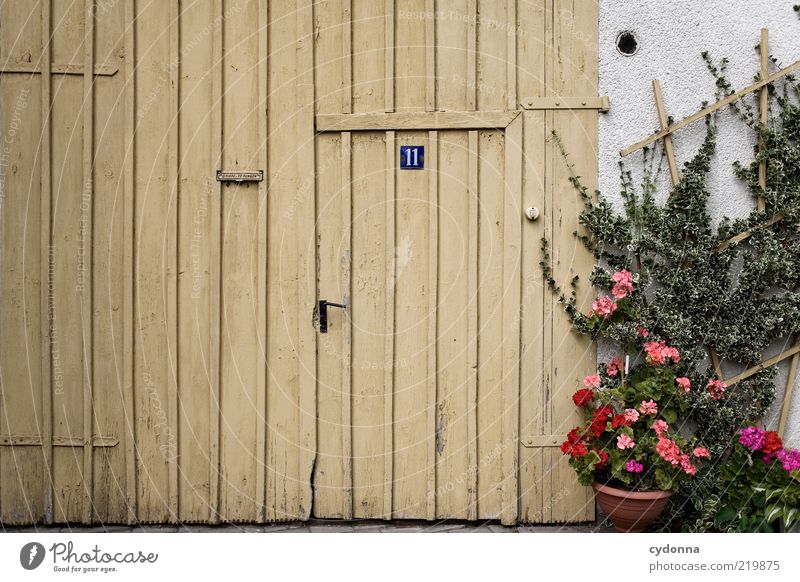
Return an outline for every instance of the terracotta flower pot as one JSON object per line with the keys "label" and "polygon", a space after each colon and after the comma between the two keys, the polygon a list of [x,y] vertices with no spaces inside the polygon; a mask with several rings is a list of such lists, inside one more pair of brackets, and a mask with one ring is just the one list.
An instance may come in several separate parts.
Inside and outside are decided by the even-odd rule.
{"label": "terracotta flower pot", "polygon": [[592,486],[596,493],[598,501],[602,510],[610,519],[618,532],[643,532],[662,512],[673,491],[660,491],[636,492],[612,487],[595,482]]}

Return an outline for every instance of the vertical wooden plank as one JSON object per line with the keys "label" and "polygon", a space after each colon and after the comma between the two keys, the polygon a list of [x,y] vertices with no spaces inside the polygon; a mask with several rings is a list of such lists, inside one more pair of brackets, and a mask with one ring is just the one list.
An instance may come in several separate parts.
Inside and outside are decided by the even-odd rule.
{"label": "vertical wooden plank", "polygon": [[174,246],[170,239],[175,236],[173,188],[170,182],[171,166],[167,141],[174,114],[171,107],[169,82],[170,37],[164,30],[164,23],[170,23],[170,7],[168,3],[138,4],[134,23],[137,52],[135,56],[137,117],[136,140],[136,205],[134,273],[135,295],[134,329],[135,333],[135,397],[138,473],[139,519],[146,522],[165,522],[171,519],[170,492],[170,454],[176,438],[170,427],[170,400],[174,376],[173,311],[172,279],[176,278]]}
{"label": "vertical wooden plank", "polygon": [[511,1],[485,0],[478,0],[476,22],[475,26],[477,38],[476,43],[476,108],[480,110],[506,110],[512,97],[509,84],[509,77],[516,74],[511,72],[508,62],[509,54],[509,31],[505,29],[509,18],[508,11]]}
{"label": "vertical wooden plank", "polygon": [[[425,111],[427,106],[429,61],[434,55],[430,54],[432,48],[426,46],[428,31],[433,25],[425,13],[427,0],[405,0],[402,5],[402,11],[398,12],[394,21],[393,43],[394,65],[393,71],[394,77],[394,96],[393,101],[394,109],[398,111]],[[422,19],[414,15],[425,15]]]}
{"label": "vertical wooden plank", "polygon": [[503,289],[502,392],[502,449],[501,453],[502,467],[502,522],[509,525],[515,523],[518,515],[518,441],[520,380],[519,371],[521,267],[521,232],[522,210],[521,206],[522,184],[522,117],[518,116],[506,129],[504,153],[505,157],[505,181],[503,227]]}
{"label": "vertical wooden plank", "polygon": [[[436,230],[431,232],[431,244],[436,244],[437,252],[432,254],[429,270],[436,270],[436,283],[431,285],[432,295],[429,300],[429,325],[435,332],[428,333],[435,339],[435,350],[429,345],[431,356],[436,361],[435,372],[436,376],[435,399],[429,406],[435,406],[433,430],[436,466],[435,489],[428,492],[429,497],[435,497],[436,519],[467,519],[474,499],[474,478],[475,415],[474,383],[476,362],[473,351],[477,347],[476,331],[475,290],[469,287],[470,275],[477,281],[477,240],[472,231],[477,223],[470,223],[470,216],[477,222],[477,199],[472,199],[469,180],[470,160],[468,131],[439,131],[435,139],[429,138],[431,152],[436,154],[436,160],[430,162],[430,171],[437,170],[437,183],[429,188],[432,204],[436,204],[437,220]],[[477,181],[477,152],[473,178]]]}
{"label": "vertical wooden plank", "polygon": [[425,111],[436,111],[436,82],[437,78],[436,65],[436,0],[425,0],[425,52],[426,58]]}
{"label": "vertical wooden plank", "polygon": [[[53,276],[54,359],[60,366],[62,374],[55,373],[55,379],[63,382],[54,392],[54,437],[69,437],[84,439],[91,430],[91,382],[86,352],[91,344],[91,234],[92,206],[90,177],[91,167],[91,138],[86,140],[87,116],[91,117],[87,88],[93,77],[65,75],[52,77],[52,198]],[[54,495],[54,522],[85,522],[91,509],[89,501],[90,483],[84,482],[85,472],[89,462],[85,450],[56,447],[53,453]],[[50,55],[55,63],[74,59],[83,61],[84,71],[91,70],[87,62],[87,38],[91,25],[83,26],[89,14],[86,2],[70,3],[59,1],[52,4],[53,37]]]}
{"label": "vertical wooden plank", "polygon": [[181,72],[179,14],[179,4],[171,1],[169,16],[169,78],[168,82],[170,123],[167,137],[168,159],[168,182],[170,191],[169,220],[171,228],[170,234],[167,238],[166,254],[174,275],[167,280],[167,292],[168,342],[171,347],[170,370],[168,389],[167,414],[167,427],[172,438],[168,445],[166,456],[168,467],[169,518],[172,523],[178,521],[178,509],[179,495],[177,442],[171,442],[178,438],[178,369],[179,365],[177,269],[178,255],[177,241],[178,233],[178,208],[180,197],[180,187],[178,178],[179,162],[179,141],[180,117],[179,94]]}
{"label": "vertical wooden plank", "polygon": [[[341,406],[341,417],[343,480],[342,484],[343,512],[343,519],[352,519],[353,515],[352,414],[352,319],[348,316],[343,325],[341,339],[341,385],[342,389]],[[351,173],[352,163],[352,138],[350,132],[343,132],[341,139],[342,156],[341,173],[341,185],[342,189],[341,210],[342,240],[341,283],[343,304],[351,305],[352,289],[352,177]]]}
{"label": "vertical wooden plank", "polygon": [[[395,518],[425,519],[427,512],[426,501],[429,453],[433,428],[428,424],[429,382],[429,370],[424,363],[428,357],[430,314],[429,260],[436,258],[429,256],[431,230],[429,222],[430,210],[428,171],[398,170],[396,177],[395,273],[394,295],[396,319],[394,329],[394,471],[393,514]],[[431,145],[425,132],[403,132],[396,133],[397,146],[395,158],[403,145],[421,145],[430,151]]]}
{"label": "vertical wooden plank", "polygon": [[212,518],[211,503],[211,436],[212,411],[218,407],[211,397],[215,380],[212,370],[216,369],[212,337],[220,322],[212,317],[211,295],[218,281],[211,278],[214,263],[219,261],[219,248],[212,230],[212,208],[217,183],[213,175],[218,154],[213,145],[215,128],[214,124],[215,96],[213,91],[215,67],[213,42],[196,42],[205,37],[204,31],[215,16],[213,3],[194,3],[183,9],[180,15],[180,48],[181,52],[179,92],[181,114],[177,120],[179,153],[178,246],[178,387],[180,398],[177,452],[179,462],[178,483],[178,518],[182,521],[208,521]]}
{"label": "vertical wooden plank", "polygon": [[[520,368],[520,437],[544,434],[544,420],[545,380],[543,342],[548,323],[544,318],[544,298],[551,295],[545,284],[539,264],[541,240],[548,217],[543,214],[538,221],[530,223],[523,219],[521,276],[522,282]],[[517,77],[519,98],[545,95],[545,55],[545,0],[533,0],[520,5],[518,13],[519,27],[517,36],[518,62],[526,65],[518,67]],[[546,141],[545,111],[522,112],[524,152],[522,203],[523,209],[533,206],[544,212]],[[519,475],[520,507],[519,521],[527,523],[543,521],[542,513],[546,502],[542,490],[542,472],[544,448],[534,449],[520,446]]]}
{"label": "vertical wooden plank", "polygon": [[[555,0],[553,32],[553,61],[548,61],[554,69],[553,91],[558,95],[573,96],[596,94],[598,78],[597,42],[598,28],[598,3],[594,1],[582,4],[580,10],[568,0]],[[552,416],[551,434],[563,434],[579,422],[580,416],[569,396],[584,376],[596,369],[596,349],[588,339],[570,332],[569,320],[557,309],[553,315],[553,337],[551,374]],[[577,273],[585,283],[594,263],[593,257],[572,235],[579,227],[577,220],[581,203],[569,181],[569,174],[557,149],[552,149],[553,167],[548,180],[552,180],[552,204],[550,209],[553,230],[551,235],[554,277],[560,281],[568,281]],[[551,128],[560,136],[575,165],[575,170],[582,178],[591,193],[597,185],[597,111],[559,111],[553,113]],[[589,489],[575,485],[574,473],[559,450],[551,447],[551,469],[552,521],[571,522],[592,519],[594,515],[593,495]],[[590,285],[585,284],[578,291],[578,309],[587,310],[593,293]],[[575,38],[584,38],[586,42],[575,42]]]}
{"label": "vertical wooden plank", "polygon": [[[256,521],[260,512],[259,493],[256,488],[260,463],[257,457],[258,445],[258,424],[262,421],[258,407],[259,371],[262,362],[258,326],[261,297],[257,297],[259,264],[263,257],[259,256],[259,185],[255,183],[224,183],[222,187],[221,316],[220,396],[221,420],[220,460],[222,475],[220,494],[220,518],[226,521]],[[222,108],[223,137],[222,168],[230,170],[249,170],[260,161],[259,124],[261,116],[257,103],[261,93],[258,83],[259,33],[259,3],[253,0],[238,4],[238,10],[227,9],[223,21],[223,47],[225,58],[223,73],[224,98]]]}
{"label": "vertical wooden plank", "polygon": [[[381,518],[391,511],[391,456],[392,354],[385,349],[392,346],[392,338],[386,335],[387,327],[391,327],[394,314],[393,302],[387,304],[386,299],[392,291],[388,286],[389,267],[394,255],[394,235],[388,232],[387,218],[394,216],[393,176],[385,170],[387,158],[386,132],[359,132],[352,135],[351,173],[352,177],[351,194],[352,211],[351,245],[352,253],[351,266],[352,369],[352,454],[353,518]],[[387,183],[392,190],[390,197],[387,193]]]}
{"label": "vertical wooden plank", "polygon": [[394,389],[395,337],[395,319],[396,315],[395,298],[396,276],[396,256],[395,215],[396,199],[395,186],[396,182],[395,157],[395,131],[386,131],[385,181],[386,203],[385,236],[386,269],[385,284],[385,307],[386,313],[384,337],[384,405],[383,426],[384,434],[383,517],[390,520],[393,516],[394,470],[393,464],[394,438],[394,413],[393,409]]}
{"label": "vertical wooden plank", "polygon": [[[42,100],[40,79],[35,75],[2,75],[0,82],[0,112],[2,139],[0,147],[0,264],[0,327],[2,334],[0,345],[0,435],[43,434],[42,369],[43,350],[41,298],[44,293],[41,262],[49,253],[41,247],[42,231],[40,226],[42,198],[39,155],[42,115],[38,109]],[[45,512],[42,484],[46,479],[43,450],[37,447],[16,447],[2,446],[0,452],[0,519],[5,524],[31,524],[41,520]],[[42,23],[38,8],[27,3],[3,2],[0,6],[0,20],[4,27],[0,39],[0,61],[40,63],[42,53]]]}
{"label": "vertical wooden plank", "polygon": [[467,38],[466,42],[467,70],[465,89],[467,105],[467,109],[473,112],[477,107],[477,96],[478,92],[477,83],[477,46],[478,42],[477,21],[478,18],[477,7],[478,0],[467,0]]}
{"label": "vertical wooden plank", "polygon": [[438,331],[437,324],[438,294],[439,220],[439,193],[438,189],[439,171],[438,166],[439,140],[437,131],[428,131],[428,153],[426,162],[428,166],[428,257],[428,281],[426,290],[428,297],[427,312],[426,316],[428,324],[427,333],[427,375],[426,430],[428,435],[427,452],[427,481],[425,495],[427,502],[427,520],[436,519],[436,440],[437,432],[436,419],[438,367],[437,358]]}
{"label": "vertical wooden plank", "polygon": [[[762,28],[760,42],[760,73],[761,79],[767,78],[769,74],[769,34],[767,28]],[[767,126],[769,114],[769,88],[765,86],[759,90],[759,102],[760,122],[763,128]],[[759,164],[759,186],[762,192],[758,199],[757,206],[758,210],[763,212],[765,209],[765,199],[764,194],[767,184],[767,171],[766,160],[762,160]],[[763,140],[759,138],[759,150],[763,151],[764,145]]]}
{"label": "vertical wooden plank", "polygon": [[395,4],[394,0],[384,0],[385,36],[384,55],[385,53],[384,76],[384,112],[393,112],[395,108]]}
{"label": "vertical wooden plank", "polygon": [[[93,463],[93,388],[92,345],[93,335],[92,314],[93,310],[92,289],[92,240],[93,214],[90,210],[88,217],[82,217],[82,223],[86,225],[83,235],[85,249],[84,253],[85,269],[89,274],[88,284],[83,284],[81,309],[82,321],[81,331],[84,356],[83,410],[83,481],[85,497],[82,508],[82,522],[91,523],[93,516],[93,480],[94,476]],[[83,103],[83,166],[83,200],[94,206],[93,167],[94,77],[94,0],[84,0],[84,28],[83,51],[84,62],[83,81],[84,98]]]}
{"label": "vertical wooden plank", "polygon": [[[394,86],[393,79],[394,55],[394,34],[393,21],[390,17],[391,12],[387,12],[387,4],[394,4],[391,0],[369,2],[355,2],[351,3],[352,59],[352,112],[356,113],[385,111],[388,106],[394,111]],[[391,58],[385,43],[391,34]]]}
{"label": "vertical wooden plank", "polygon": [[[504,289],[505,183],[505,137],[502,131],[479,131],[479,175],[478,193],[480,222],[479,226],[478,331],[477,431],[478,439],[478,519],[504,519],[504,450],[509,444],[504,441],[504,342]],[[508,2],[478,0],[476,103],[479,110],[505,110],[508,106],[508,69],[501,64],[506,63],[508,51]]]}
{"label": "vertical wooden plank", "polygon": [[[554,319],[558,312],[553,294],[545,289],[543,303],[542,380],[542,433],[553,434],[553,386],[552,363],[555,324]],[[543,221],[542,228],[544,238],[553,244],[554,208],[554,199],[553,186],[555,179],[554,172],[561,161],[558,150],[549,136],[553,128],[554,111],[545,111],[544,115],[545,123],[544,143],[545,165],[543,205],[541,209]],[[559,90],[554,85],[557,76],[555,64],[557,56],[555,42],[556,0],[545,0],[544,25],[545,78],[544,95],[550,95]],[[554,487],[553,466],[560,461],[561,452],[548,447],[541,451],[542,462],[540,479],[542,494],[542,504],[539,514],[541,523],[550,523],[553,519],[553,499],[561,495]],[[553,265],[552,248],[548,267],[552,273]]]}
{"label": "vertical wooden plank", "polygon": [[[353,423],[352,402],[353,392],[352,353],[353,331],[352,316],[344,326],[341,342],[342,362],[342,455],[344,468],[342,490],[343,488],[344,519],[352,519],[354,515],[353,434]],[[350,305],[353,296],[352,281],[352,259],[353,255],[352,242],[352,199],[353,195],[352,180],[352,135],[348,131],[341,136],[342,159],[341,172],[342,198],[342,216],[341,220],[343,232],[342,290],[347,299],[344,303]],[[341,112],[346,113],[353,112],[352,29],[352,0],[342,0],[343,5],[342,22],[342,57],[343,61],[341,82],[343,91]]]}
{"label": "vertical wooden plank", "polygon": [[[788,420],[798,369],[798,364],[800,361],[800,354],[795,354],[791,359],[787,377],[787,381],[784,392],[780,412],[778,427],[778,432],[782,437],[786,435],[785,431]],[[795,346],[800,345],[800,339],[795,335]]]}
{"label": "vertical wooden plank", "polygon": [[507,0],[506,15],[506,20],[507,30],[505,30],[506,38],[506,67],[507,109],[512,111],[517,109],[517,11],[516,0]]}
{"label": "vertical wooden plank", "polygon": [[341,74],[342,80],[342,113],[351,113],[353,110],[353,71],[352,73],[353,61],[352,32],[352,0],[342,0],[342,70]]}
{"label": "vertical wooden plank", "polygon": [[[317,376],[317,455],[314,478],[314,517],[333,518],[352,518],[351,480],[349,344],[350,330],[350,187],[351,133],[328,133],[316,135],[316,181],[318,298],[348,305],[345,310],[329,309],[328,333],[319,335],[316,366]],[[321,113],[341,113],[343,108],[352,106],[352,101],[344,103],[351,95],[349,62],[351,51],[349,35],[349,0],[340,0],[336,2],[318,4],[315,8],[315,19],[317,24],[315,82],[317,110]]]}
{"label": "vertical wooden plank", "polygon": [[316,331],[310,321],[315,307],[317,277],[315,255],[315,218],[313,178],[315,169],[314,126],[313,0],[302,0],[297,10],[297,107],[298,113],[297,130],[297,184],[303,184],[311,178],[311,186],[301,190],[296,213],[297,223],[298,283],[298,349],[299,403],[300,408],[298,454],[299,519],[308,519],[312,513],[313,495],[311,482],[316,454]]}
{"label": "vertical wooden plank", "polygon": [[125,415],[125,470],[126,502],[128,510],[127,523],[134,523],[138,517],[136,461],[136,440],[134,414],[134,281],[135,193],[135,126],[136,122],[135,103],[135,57],[136,53],[135,40],[135,0],[126,0],[124,7],[124,68],[125,78],[124,101],[124,119],[125,151],[123,165],[123,277],[123,305],[122,328],[123,356],[123,404]]}
{"label": "vertical wooden plank", "polygon": [[[42,340],[42,442],[44,462],[43,498],[44,502],[44,522],[50,525],[53,521],[53,481],[52,464],[53,448],[52,443],[53,421],[52,345],[53,339],[51,328],[53,321],[51,283],[52,240],[51,235],[51,134],[50,121],[51,99],[51,55],[50,42],[51,20],[51,0],[42,0],[41,9],[41,130],[40,221],[41,235],[40,250],[41,260],[42,302],[40,308],[42,328],[41,332]],[[0,510],[0,520],[3,514]]]}
{"label": "vertical wooden plank", "polygon": [[[259,355],[257,377],[257,419],[256,436],[257,440],[256,461],[256,485],[258,521],[262,522],[267,519],[266,500],[266,465],[267,415],[266,408],[268,384],[267,375],[267,350],[266,346],[267,314],[268,240],[267,236],[268,196],[267,181],[261,181],[258,186],[258,267],[257,282],[258,280],[257,332],[259,345]],[[268,105],[268,61],[269,41],[268,37],[269,19],[269,3],[260,3],[258,7],[258,59],[259,121],[259,167],[266,175],[268,171],[268,153],[266,143],[269,138],[267,113]]]}
{"label": "vertical wooden plank", "polygon": [[[93,280],[93,414],[95,435],[113,435],[120,439],[120,445],[112,447],[93,447],[94,487],[93,494],[94,522],[117,523],[126,521],[125,476],[125,447],[123,443],[126,430],[122,391],[123,344],[120,340],[124,333],[122,312],[123,296],[124,235],[123,214],[123,178],[125,142],[124,123],[124,72],[110,76],[96,76],[94,86],[94,136],[93,171],[94,175]],[[124,2],[101,6],[96,2],[94,31],[95,41],[94,57],[95,67],[104,64],[124,68]]]}
{"label": "vertical wooden plank", "polygon": [[[210,267],[209,271],[210,289],[210,351],[208,360],[210,397],[209,417],[210,433],[209,441],[210,519],[211,523],[218,523],[220,518],[222,476],[221,457],[221,425],[222,421],[221,398],[221,351],[222,347],[221,330],[222,298],[222,185],[217,180],[212,182],[209,207],[210,219]],[[223,50],[223,29],[212,35],[211,81],[212,85],[211,137],[213,168],[222,169],[223,111],[224,93],[224,72],[225,58]],[[213,0],[213,12],[215,21],[222,22],[224,14],[223,0]]]}
{"label": "vertical wooden plank", "polygon": [[[665,150],[667,157],[670,174],[673,186],[676,186],[680,180],[672,142],[671,135],[666,135],[663,140]],[[657,112],[661,128],[664,129],[668,127],[668,119],[663,101],[663,98],[659,81],[654,79],[652,83]]]}
{"label": "vertical wooden plank", "polygon": [[467,378],[467,476],[468,480],[467,499],[467,519],[476,520],[478,515],[478,435],[477,431],[478,411],[477,391],[478,369],[478,350],[479,268],[480,263],[479,256],[479,140],[478,131],[473,130],[468,133],[468,262],[467,266],[468,276],[467,289],[468,293]]}

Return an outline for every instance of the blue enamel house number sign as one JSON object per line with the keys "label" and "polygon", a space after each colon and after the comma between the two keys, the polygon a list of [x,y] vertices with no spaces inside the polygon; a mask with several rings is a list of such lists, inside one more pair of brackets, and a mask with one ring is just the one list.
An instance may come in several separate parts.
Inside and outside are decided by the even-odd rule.
{"label": "blue enamel house number sign", "polygon": [[414,146],[410,145],[406,146],[400,145],[400,169],[424,169],[424,146]]}

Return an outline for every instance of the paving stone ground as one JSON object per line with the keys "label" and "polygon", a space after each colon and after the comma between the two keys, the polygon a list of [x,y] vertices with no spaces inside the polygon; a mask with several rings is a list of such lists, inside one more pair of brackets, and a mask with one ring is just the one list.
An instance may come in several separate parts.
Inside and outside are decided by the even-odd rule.
{"label": "paving stone ground", "polygon": [[79,526],[58,526],[3,527],[0,523],[0,531],[9,532],[67,533],[96,533],[101,532],[116,533],[563,533],[590,532],[605,533],[614,531],[603,523],[548,525],[504,526],[494,521],[469,522],[461,521],[366,521],[350,522],[334,520],[312,520],[305,522],[290,522],[270,524],[229,524],[217,526],[189,524],[177,525],[142,525],[136,526],[114,525],[85,527]]}

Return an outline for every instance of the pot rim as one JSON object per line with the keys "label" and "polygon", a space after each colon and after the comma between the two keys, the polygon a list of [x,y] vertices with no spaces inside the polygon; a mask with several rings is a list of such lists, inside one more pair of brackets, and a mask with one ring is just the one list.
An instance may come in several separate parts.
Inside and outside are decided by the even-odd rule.
{"label": "pot rim", "polygon": [[596,492],[606,494],[620,498],[627,498],[643,500],[652,500],[670,497],[674,492],[670,490],[644,491],[638,492],[605,485],[595,481],[591,486]]}

